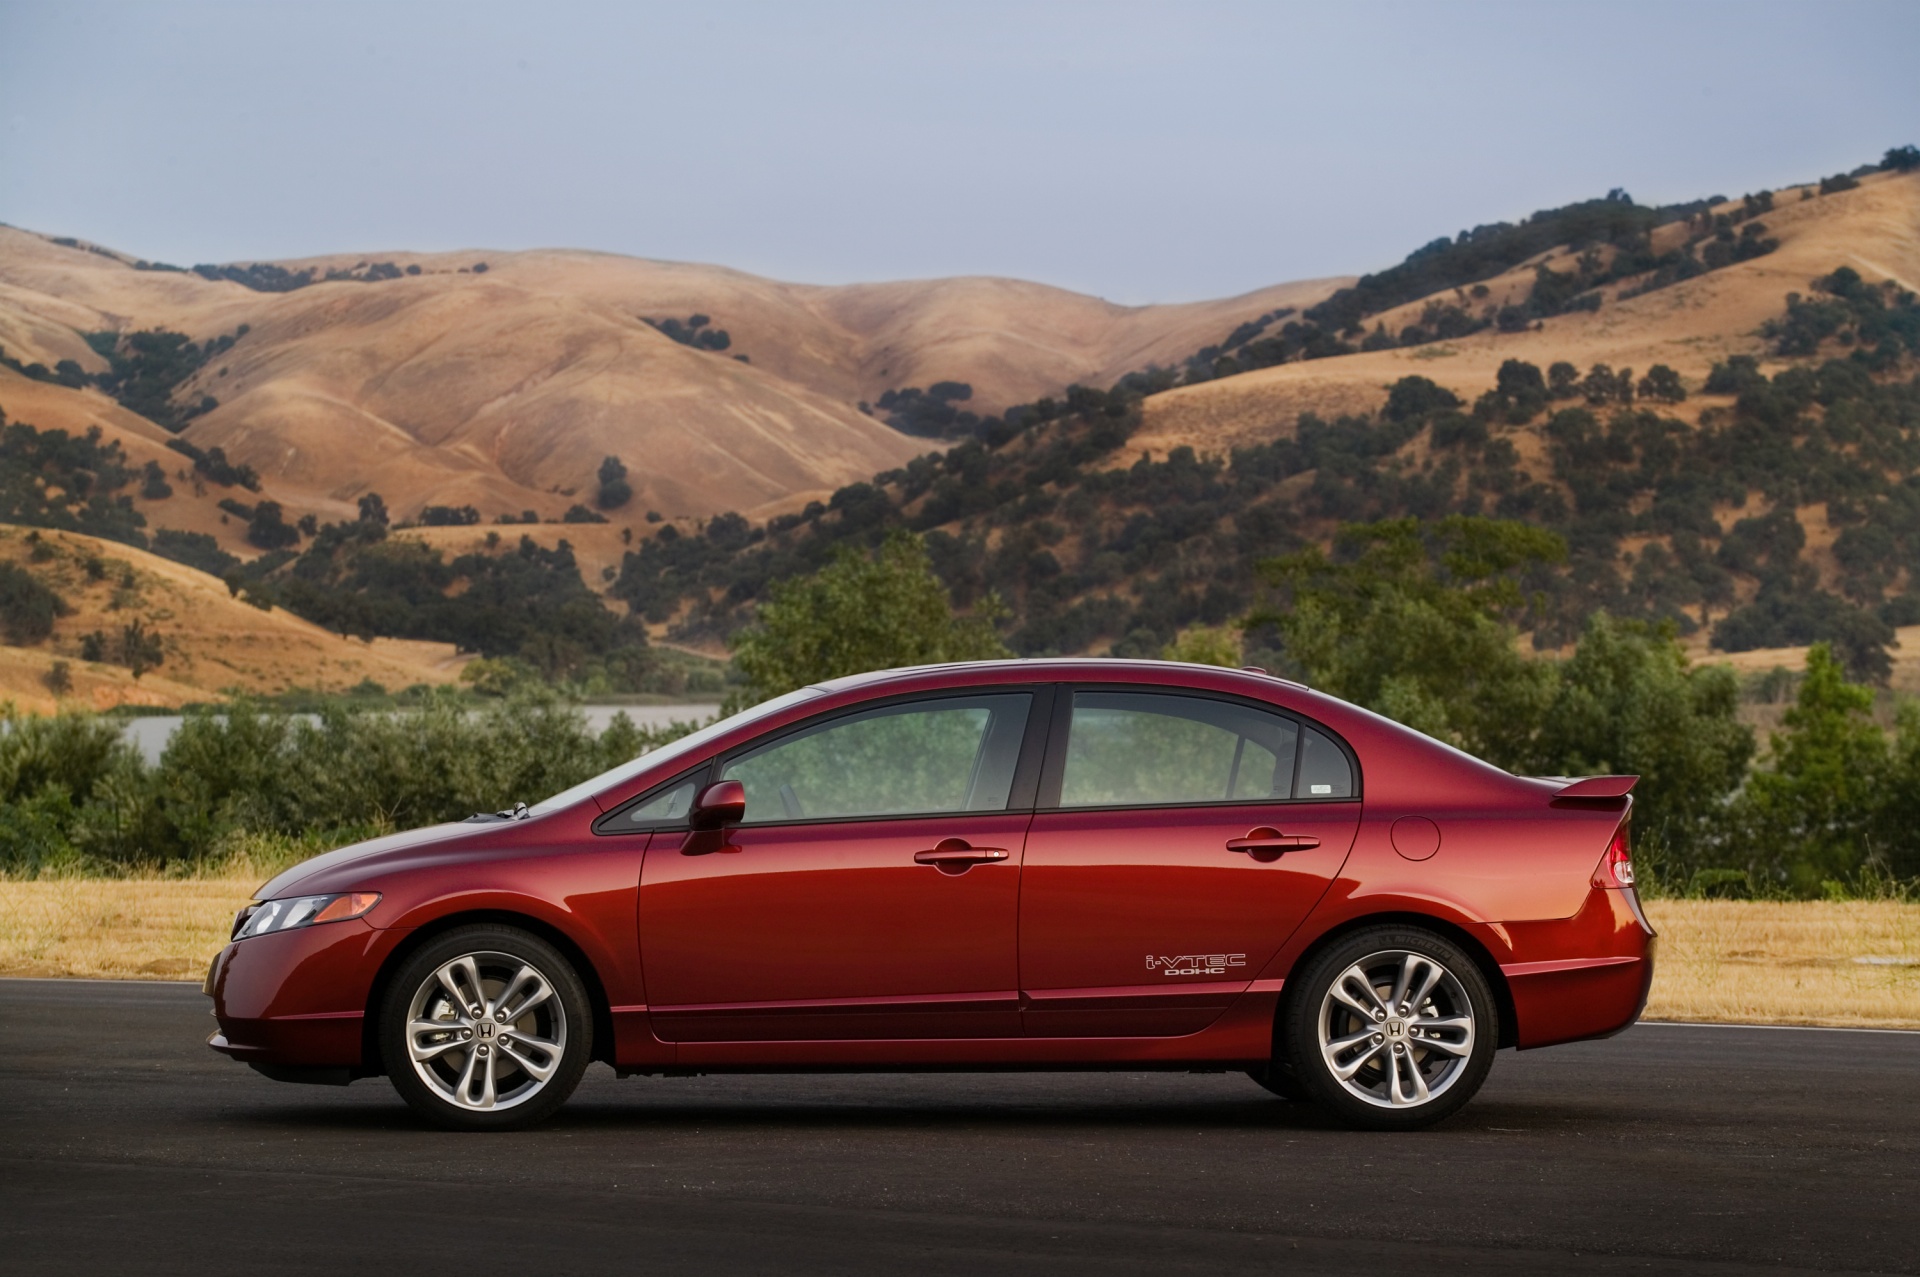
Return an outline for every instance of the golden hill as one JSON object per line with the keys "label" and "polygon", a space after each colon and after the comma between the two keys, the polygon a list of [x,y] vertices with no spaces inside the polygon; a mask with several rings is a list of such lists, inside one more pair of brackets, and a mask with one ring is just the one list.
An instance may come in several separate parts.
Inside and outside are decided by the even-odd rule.
{"label": "golden hill", "polygon": [[[1765,355],[1758,328],[1781,313],[1787,292],[1808,293],[1810,280],[1847,264],[1871,280],[1889,279],[1920,292],[1920,173],[1867,175],[1856,190],[1803,199],[1798,187],[1775,193],[1776,207],[1762,219],[1780,245],[1776,251],[1634,298],[1620,299],[1621,284],[1607,287],[1600,310],[1548,318],[1538,330],[1509,334],[1488,331],[1446,342],[1281,365],[1159,394],[1146,402],[1144,426],[1132,446],[1159,454],[1182,444],[1212,453],[1292,434],[1300,413],[1312,411],[1324,417],[1379,408],[1391,383],[1412,373],[1430,378],[1470,401],[1493,386],[1498,368],[1506,359],[1523,359],[1543,368],[1563,359],[1583,370],[1596,363],[1639,370],[1664,362],[1697,390],[1713,363],[1733,354]],[[1474,307],[1525,298],[1536,263],[1568,257],[1563,251],[1541,257],[1487,283],[1490,295]],[[1416,320],[1425,299],[1376,317],[1391,333]],[[1684,229],[1673,225],[1662,232],[1676,240]]]}
{"label": "golden hill", "polygon": [[[172,705],[215,699],[230,691],[273,693],[300,687],[340,691],[371,679],[389,688],[453,682],[464,662],[449,644],[382,639],[369,643],[343,638],[277,608],[266,612],[232,598],[222,582],[199,571],[123,544],[76,534],[0,525],[0,561],[22,565],[59,594],[71,611],[57,621],[51,641],[30,648],[0,647],[0,699],[34,711],[50,711],[60,703],[45,681],[54,661],[66,661],[73,688],[65,701],[98,709],[120,704]],[[124,628],[135,620],[161,637],[164,656],[158,668],[137,679],[114,661],[88,662],[81,657],[83,635],[104,633],[110,651]]]}
{"label": "golden hill", "polygon": [[[474,505],[487,517],[530,509],[548,519],[594,494],[600,459],[614,454],[626,460],[637,496],[621,516],[635,522],[649,508],[673,517],[794,508],[928,450],[860,410],[887,389],[954,379],[975,386],[974,409],[989,412],[1082,382],[1103,385],[1149,362],[1174,362],[1246,319],[1276,307],[1310,305],[1347,280],[1282,285],[1228,300],[1131,308],[1040,285],[993,278],[830,287],[784,284],[721,268],[574,251],[336,256],[281,263],[285,269],[352,270],[375,260],[420,273],[371,284],[341,281],[270,294],[181,272],[139,270],[118,255],[0,228],[0,344],[21,361],[73,360],[92,373],[105,369],[81,333],[163,327],[203,341],[248,326],[246,338],[180,390],[183,399],[214,395],[220,407],[191,423],[184,438],[256,468],[291,517],[310,512],[325,520],[352,514],[359,494],[377,490],[402,518],[429,504]],[[18,378],[0,372],[0,409],[38,425],[114,424],[117,409],[100,393],[43,386],[29,396]],[[706,314],[733,339],[725,355],[678,345],[644,321]]]}

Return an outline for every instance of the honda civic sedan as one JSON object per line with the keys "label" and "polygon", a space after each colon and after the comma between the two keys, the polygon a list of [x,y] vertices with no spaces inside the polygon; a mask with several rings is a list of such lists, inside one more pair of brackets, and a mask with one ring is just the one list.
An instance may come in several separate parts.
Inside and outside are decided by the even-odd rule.
{"label": "honda civic sedan", "polygon": [[1261,672],[1142,661],[1062,660],[973,663],[865,674],[798,690],[726,719],[530,807],[385,837],[310,859],[264,885],[207,975],[218,1028],[209,1045],[275,1080],[340,1084],[383,1074],[431,1122],[466,1130],[527,1126],[555,1112],[595,1059],[621,1074],[989,1069],[1231,1070],[1363,1128],[1408,1129],[1441,1120],[1475,1095],[1500,1048],[1532,1048],[1616,1034],[1639,1016],[1651,981],[1654,936],[1634,892],[1627,828],[1634,777],[1519,778],[1356,706]]}

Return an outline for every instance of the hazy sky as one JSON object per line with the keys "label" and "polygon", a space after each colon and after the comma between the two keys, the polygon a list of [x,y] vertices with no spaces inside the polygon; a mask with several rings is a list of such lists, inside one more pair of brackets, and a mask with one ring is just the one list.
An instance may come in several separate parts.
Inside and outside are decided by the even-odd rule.
{"label": "hazy sky", "polygon": [[1622,187],[1647,202],[1784,185],[1874,160],[1890,145],[1920,141],[1920,2],[1688,3],[905,3],[349,3],[0,0],[0,220],[182,264],[346,251],[573,246],[730,265],[782,278],[824,283],[982,272],[1036,279],[1135,303],[1228,295],[1280,280],[1380,268],[1435,236]]}

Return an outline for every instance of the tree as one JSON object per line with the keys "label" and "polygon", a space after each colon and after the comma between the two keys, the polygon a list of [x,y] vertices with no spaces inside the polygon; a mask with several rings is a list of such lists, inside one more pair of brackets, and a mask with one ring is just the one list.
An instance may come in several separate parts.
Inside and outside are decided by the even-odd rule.
{"label": "tree", "polygon": [[27,570],[14,564],[0,562],[0,634],[11,644],[24,646],[39,643],[52,633],[56,619],[70,610],[60,595]]}
{"label": "tree", "polygon": [[264,550],[281,549],[299,542],[300,534],[296,527],[285,522],[282,508],[276,501],[261,501],[254,506],[246,537],[250,543]]}
{"label": "tree", "polygon": [[628,479],[628,471],[623,462],[616,456],[607,456],[601,464],[598,472],[599,490],[596,503],[603,509],[612,510],[624,506],[633,497],[633,490]]}
{"label": "tree", "polygon": [[147,629],[138,618],[123,627],[119,642],[122,664],[126,665],[136,681],[146,672],[159,666],[164,661],[164,651],[160,634]]}
{"label": "tree", "polygon": [[1180,631],[1174,642],[1163,647],[1161,656],[1164,660],[1232,668],[1239,668],[1242,663],[1243,634],[1232,626],[1209,627],[1197,626]]}
{"label": "tree", "polygon": [[361,496],[358,501],[359,522],[386,526],[389,522],[389,513],[384,501],[377,492],[370,492]]}
{"label": "tree", "polygon": [[758,624],[734,637],[735,667],[747,680],[747,704],[827,679],[886,668],[1010,656],[993,628],[1003,611],[996,596],[989,596],[967,616],[956,616],[948,590],[934,572],[923,540],[896,529],[871,556],[843,547],[833,562],[810,577],[774,584],[759,612]]}
{"label": "tree", "polygon": [[1532,755],[1534,732],[1554,691],[1552,666],[1521,655],[1512,621],[1528,602],[1519,582],[1524,573],[1565,559],[1566,543],[1551,532],[1520,522],[1453,516],[1432,525],[1411,518],[1345,526],[1337,538],[1346,560],[1336,562],[1317,547],[1260,563],[1257,570],[1282,596],[1276,606],[1257,609],[1242,622],[1248,630],[1271,624],[1280,634],[1288,657],[1304,669],[1315,687],[1370,708],[1502,765],[1517,764]]}
{"label": "tree", "polygon": [[1920,148],[1910,144],[1887,150],[1880,165],[1882,170],[1905,173],[1920,168]]}
{"label": "tree", "polygon": [[71,693],[73,686],[69,661],[55,659],[42,677],[42,682],[55,697],[63,697]]}
{"label": "tree", "polygon": [[1669,403],[1677,403],[1685,400],[1686,392],[1679,375],[1671,368],[1663,364],[1656,364],[1650,368],[1638,385],[1638,393],[1641,398]]}
{"label": "tree", "polygon": [[1692,666],[1670,628],[1620,621],[1600,612],[1589,620],[1572,657],[1559,667],[1557,691],[1545,712],[1528,770],[1558,775],[1636,774],[1642,777],[1635,790],[1635,840],[1671,868],[1687,875],[1699,866],[1720,831],[1731,795],[1739,788],[1755,748],[1752,731],[1738,719],[1739,683],[1727,665]]}
{"label": "tree", "polygon": [[1565,360],[1552,363],[1547,372],[1548,395],[1550,399],[1557,400],[1576,398],[1580,393],[1579,383],[1580,375],[1576,366]]}
{"label": "tree", "polygon": [[1867,859],[1875,814],[1888,779],[1890,759],[1886,736],[1870,717],[1874,696],[1869,688],[1847,681],[1844,669],[1826,643],[1812,645],[1796,703],[1783,717],[1784,732],[1771,734],[1767,763],[1750,778],[1743,799],[1742,843],[1749,871],[1801,895],[1818,895],[1826,884],[1858,873]]}

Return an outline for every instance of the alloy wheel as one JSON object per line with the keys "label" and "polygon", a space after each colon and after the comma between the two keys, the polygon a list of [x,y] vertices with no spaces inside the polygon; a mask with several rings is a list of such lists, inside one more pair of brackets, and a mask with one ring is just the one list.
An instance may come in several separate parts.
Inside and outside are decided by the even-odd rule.
{"label": "alloy wheel", "polygon": [[1368,955],[1351,964],[1332,981],[1316,1016],[1321,1055],[1334,1081],[1352,1097],[1377,1108],[1409,1110],[1429,1105],[1459,1082],[1475,1050],[1476,1028],[1473,1004],[1457,976],[1431,955],[1407,950],[1387,950]]}
{"label": "alloy wheel", "polygon": [[407,1007],[404,1044],[414,1073],[436,1097],[459,1110],[482,1113],[514,1108],[538,1096],[561,1068],[569,1039],[566,1011],[552,979],[529,960],[502,952],[474,952],[441,963],[421,982]]}

